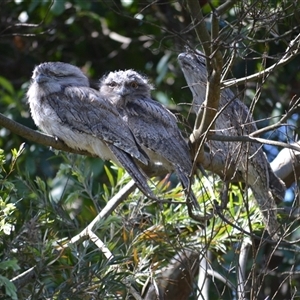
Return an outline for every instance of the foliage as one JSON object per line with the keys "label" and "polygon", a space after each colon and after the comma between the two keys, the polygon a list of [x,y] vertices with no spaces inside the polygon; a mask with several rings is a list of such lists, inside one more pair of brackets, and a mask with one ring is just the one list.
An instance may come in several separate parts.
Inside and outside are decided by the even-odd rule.
{"label": "foliage", "polygon": [[[88,226],[130,179],[121,168],[97,159],[56,152],[26,141],[3,128],[0,132],[0,176],[1,183],[0,196],[0,284],[3,288],[0,292],[0,298],[25,299],[133,299],[128,283],[140,294],[157,281],[176,254],[186,249],[205,257],[209,263],[207,274],[212,277],[209,294],[210,299],[237,299],[238,277],[244,247],[251,251],[246,260],[245,284],[247,299],[294,299],[299,297],[298,271],[300,263],[299,250],[294,244],[279,248],[265,242],[262,221],[252,196],[241,184],[229,186],[228,201],[224,209],[223,182],[213,174],[204,175],[199,173],[193,185],[203,213],[216,212],[215,217],[205,224],[196,223],[189,217],[181,187],[173,176],[153,179],[153,191],[166,202],[155,204],[136,190],[109,215],[101,219],[94,232],[113,255],[109,260],[93,240],[88,238],[69,244],[70,240]],[[181,128],[189,135],[195,118],[189,112],[190,94],[176,60],[177,55],[188,45],[192,48],[199,47],[185,1],[126,1],[37,0],[0,1],[0,108],[2,113],[20,123],[35,129],[29,114],[25,95],[34,66],[45,61],[65,61],[81,67],[95,83],[104,74],[111,70],[133,68],[147,74],[156,86],[153,96],[178,114]],[[299,5],[298,1],[238,1],[235,7],[219,17],[220,41],[226,67],[234,56],[232,68],[226,78],[250,75],[273,64],[289,43],[299,32]],[[292,62],[271,73],[268,77],[239,86],[238,94],[247,105],[252,105],[259,127],[268,125],[289,108],[299,90],[298,56]],[[293,126],[292,130],[279,129],[272,133],[272,139],[292,141],[297,139],[299,116],[296,112],[289,121]],[[207,27],[211,25],[211,6],[205,1],[200,0]],[[290,238],[295,241],[299,236],[298,220],[292,224]],[[267,148],[270,158],[276,156],[278,148]],[[250,232],[263,239],[249,239],[245,232]],[[198,291],[196,286],[191,293],[190,299],[196,299]],[[210,1],[216,8],[225,1]]]}
{"label": "foliage", "polygon": [[[15,191],[15,187],[13,183],[8,179],[13,171],[17,160],[23,151],[23,146],[22,144],[19,150],[13,149],[12,154],[11,163],[6,170],[6,164],[4,152],[1,148],[0,151],[0,178],[1,182],[0,201],[0,244],[5,245],[4,241],[7,239],[4,237],[11,235],[15,228],[16,216],[16,205],[11,202],[12,198],[12,195]],[[17,272],[20,268],[17,263],[17,260],[13,258],[3,256],[4,252],[4,249],[1,249],[1,253],[2,259],[0,263],[0,269],[2,274],[11,274],[11,271]],[[18,299],[17,294],[17,290],[13,283],[6,276],[0,275],[0,286],[5,287],[5,291],[6,295],[10,296],[14,300]]]}
{"label": "foliage", "polygon": [[[105,183],[95,188],[95,180],[87,175],[88,163],[85,158],[72,155],[63,156],[64,161],[56,175],[48,184],[38,177],[33,180],[29,176],[19,174],[14,184],[6,177],[3,185],[10,194],[14,188],[15,203],[7,203],[3,210],[3,226],[14,226],[15,230],[2,233],[1,253],[4,260],[0,264],[0,268],[5,276],[21,274],[31,267],[34,269],[31,279],[18,293],[18,299],[24,299],[30,296],[55,299],[81,298],[94,299],[109,299],[113,294],[124,298],[128,291],[119,279],[128,277],[140,291],[158,270],[167,265],[170,258],[182,248],[195,249],[207,245],[217,258],[232,251],[232,241],[238,242],[239,231],[217,218],[211,221],[205,229],[189,218],[180,186],[169,189],[170,182],[166,179],[155,183],[157,193],[167,199],[172,199],[172,204],[159,204],[149,200],[136,190],[130,197],[119,206],[113,215],[109,216],[98,224],[97,235],[114,254],[114,258],[108,261],[91,240],[76,244],[71,244],[66,248],[61,248],[76,233],[90,223],[100,209],[105,206],[110,197],[130,179],[120,168],[115,175],[114,168],[104,167],[110,188]],[[258,210],[251,204],[249,217],[241,217],[240,214],[246,214],[241,193],[238,187],[232,186],[226,216],[230,221],[245,229],[250,222],[253,229],[261,229],[261,224]],[[201,206],[208,208],[213,206],[210,199],[219,198],[217,194],[208,196],[205,185],[198,179],[195,185]],[[2,274],[7,296],[11,288],[15,292],[11,283]],[[216,181],[213,187],[216,192],[220,187],[220,181]],[[11,217],[18,214],[18,218]]]}

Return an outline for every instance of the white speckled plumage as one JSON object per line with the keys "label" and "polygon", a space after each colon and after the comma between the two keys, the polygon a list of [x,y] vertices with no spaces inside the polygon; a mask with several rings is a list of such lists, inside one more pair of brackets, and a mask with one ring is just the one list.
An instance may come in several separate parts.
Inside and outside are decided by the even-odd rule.
{"label": "white speckled plumage", "polygon": [[[139,145],[143,148],[150,158],[151,162],[162,164],[169,171],[175,171],[186,190],[189,187],[192,168],[192,163],[188,145],[181,133],[177,125],[177,120],[174,114],[169,111],[168,109],[158,102],[151,99],[151,91],[152,87],[147,78],[135,71],[130,69],[130,70],[111,72],[100,80],[99,88],[102,95],[113,103],[133,133]],[[196,207],[198,207],[197,201],[192,191],[190,195]]]}
{"label": "white speckled plumage", "polygon": [[43,131],[58,138],[66,143],[70,148],[85,150],[94,155],[106,160],[111,160],[123,166],[133,178],[141,190],[149,196],[154,197],[147,183],[147,177],[136,165],[133,158],[137,159],[144,164],[148,164],[148,157],[139,147],[132,133],[116,109],[109,101],[105,101],[98,91],[90,88],[88,79],[79,68],[72,65],[60,62],[51,62],[41,64],[34,69],[32,78],[32,82],[28,90],[27,95],[32,117],[36,125]]}

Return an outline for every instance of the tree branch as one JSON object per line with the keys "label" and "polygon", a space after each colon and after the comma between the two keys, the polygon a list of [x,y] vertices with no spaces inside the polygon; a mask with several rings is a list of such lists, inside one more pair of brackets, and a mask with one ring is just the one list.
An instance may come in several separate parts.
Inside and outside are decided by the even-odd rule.
{"label": "tree branch", "polygon": [[81,240],[81,239],[89,236],[90,232],[93,232],[93,230],[96,230],[96,225],[103,219],[107,218],[115,209],[121,202],[125,200],[128,196],[136,187],[136,186],[133,180],[131,180],[114,196],[110,199],[106,205],[101,211],[87,227],[83,229],[80,233],[75,236],[66,244],[61,247],[63,248],[67,248],[71,244],[73,244]]}
{"label": "tree branch", "polygon": [[249,250],[251,249],[251,240],[249,237],[245,237],[242,242],[240,246],[240,251],[238,263],[237,278],[237,289],[238,299],[247,299],[246,296],[246,292],[245,288],[246,284],[246,270],[248,259]]}
{"label": "tree branch", "polygon": [[252,137],[251,135],[245,136],[228,136],[213,134],[215,135],[211,135],[207,136],[208,140],[212,140],[228,142],[249,142],[253,143],[253,142],[262,144],[266,144],[285,148],[297,151],[300,151],[300,147],[296,144],[289,144],[282,142],[269,140],[267,139]]}
{"label": "tree branch", "polygon": [[237,0],[227,0],[226,2],[222,4],[217,8],[216,9],[217,14],[218,12],[218,16],[220,16],[229,10],[236,4]]}
{"label": "tree branch", "polygon": [[209,34],[207,30],[204,17],[203,17],[201,8],[198,0],[187,0],[187,3],[193,26],[198,39],[201,43],[201,45],[204,49],[204,53],[209,57],[211,53],[210,44],[211,43]]}
{"label": "tree branch", "polygon": [[250,81],[254,81],[259,79],[268,75],[272,72],[279,67],[284,65],[286,64],[297,56],[300,52],[300,34],[298,34],[295,39],[292,40],[287,48],[285,53],[281,59],[277,62],[271,66],[262,71],[256,73],[242,78],[236,79],[232,79],[222,82],[222,86],[226,88],[234,85],[238,85],[243,84]]}
{"label": "tree branch", "polygon": [[297,109],[299,109],[300,98],[298,98],[295,102],[293,98],[292,101],[294,103],[287,113],[286,113],[281,117],[279,121],[274,124],[273,124],[257,130],[250,134],[251,137],[254,137],[266,132],[277,129],[277,128],[285,125],[287,126],[289,125],[284,124],[288,119],[289,118],[294,114]]}
{"label": "tree branch", "polygon": [[291,186],[291,184],[295,182],[300,176],[300,142],[297,142],[290,145],[291,146],[296,147],[296,149],[291,148],[287,149],[287,148],[282,149],[276,157],[271,163],[271,167],[275,174],[284,181],[287,187]]}
{"label": "tree branch", "polygon": [[[77,149],[70,148],[62,141],[57,138],[29,128],[10,119],[0,113],[0,125],[7,129],[13,133],[18,135],[32,142],[46,146],[51,147],[57,150],[68,152],[76,154],[88,156],[93,156],[89,152]],[[143,170],[149,177],[164,175],[169,172],[161,165],[157,165],[151,164],[145,165],[137,161],[136,162]]]}
{"label": "tree branch", "polygon": [[[97,228],[96,225],[102,220],[108,217],[122,201],[124,201],[128,196],[136,187],[135,182],[131,180],[114,196],[110,199],[106,205],[102,210],[87,227],[78,234],[72,238],[69,242],[57,249],[62,250],[70,246],[70,245],[78,242],[85,238],[89,238],[100,250],[105,256],[109,260],[111,260],[115,257],[106,245],[94,232]],[[142,298],[132,285],[131,281],[125,276],[121,281],[127,287],[129,291],[136,300],[142,300]],[[115,266],[111,266],[115,269],[120,272],[118,264],[114,267]]]}
{"label": "tree branch", "polygon": [[12,120],[0,113],[0,126],[2,126],[7,129],[13,133],[18,135],[30,141],[46,146],[52,147],[58,150],[60,150],[77,154],[91,156],[88,152],[79,150],[76,150],[72,148],[69,148],[65,143],[60,140],[56,138],[42,133],[31,129]]}
{"label": "tree branch", "polygon": [[[213,14],[212,29],[211,27],[212,36],[210,37],[207,31],[199,2],[195,0],[187,0],[188,5],[193,25],[198,38],[203,48],[205,54],[207,71],[208,77],[205,101],[203,105],[199,110],[197,114],[197,117],[194,128],[198,132],[197,137],[201,137],[203,132],[207,132],[211,129],[213,129],[215,116],[219,107],[221,74],[223,65],[221,52],[218,49],[217,39],[219,31],[218,20],[218,16]],[[195,149],[197,149],[196,154],[195,161],[203,157],[203,140],[195,138]]]}

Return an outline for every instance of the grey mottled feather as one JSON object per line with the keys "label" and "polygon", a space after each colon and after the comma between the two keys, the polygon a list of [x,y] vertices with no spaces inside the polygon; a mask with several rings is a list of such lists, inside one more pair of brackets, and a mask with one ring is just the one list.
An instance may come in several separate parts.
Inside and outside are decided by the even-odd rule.
{"label": "grey mottled feather", "polygon": [[147,164],[147,159],[140,151],[136,143],[134,136],[120,116],[118,112],[108,101],[104,101],[96,91],[87,87],[67,87],[60,92],[51,94],[51,96],[43,97],[42,101],[47,98],[48,103],[57,114],[62,124],[65,124],[77,132],[91,135],[104,141],[107,145],[111,144],[128,153],[142,162],[142,163]]}
{"label": "grey mottled feather", "polygon": [[[267,229],[273,238],[278,238],[279,223],[277,222],[276,211],[276,205],[274,199],[282,200],[285,192],[285,186],[278,177],[273,173],[262,149],[262,146],[256,143],[226,142],[218,141],[209,141],[208,145],[212,153],[217,153],[223,156],[227,165],[234,165],[236,169],[243,177],[244,181],[248,183],[252,190],[263,217]],[[231,90],[227,88],[222,90],[219,105],[219,110],[223,109],[218,116],[215,125],[218,134],[230,136],[237,136],[248,135],[258,129],[257,128],[248,108],[235,96]],[[178,59],[185,77],[193,96],[193,109],[196,113],[205,100],[206,90],[207,76],[205,60],[202,54],[190,51],[179,55]]]}
{"label": "grey mottled feather", "polygon": [[85,150],[92,154],[105,159],[110,159],[122,165],[133,178],[140,189],[148,196],[155,198],[150,188],[147,184],[147,177],[138,167],[132,158],[133,157],[147,165],[149,159],[145,153],[136,142],[135,138],[129,128],[113,105],[109,102],[104,100],[96,90],[90,88],[86,77],[77,67],[67,64],[58,62],[56,63],[44,63],[35,68],[33,76],[33,80],[27,94],[32,116],[37,126],[47,133],[57,137],[63,141],[72,148]]}
{"label": "grey mottled feather", "polygon": [[[192,168],[192,164],[188,146],[177,125],[177,119],[171,112],[158,102],[151,99],[150,93],[152,86],[149,84],[147,79],[131,69],[125,71],[119,71],[110,73],[100,81],[100,91],[102,95],[113,103],[126,122],[133,133],[137,141],[144,149],[152,161],[163,164],[168,171],[175,171],[185,189],[188,189],[190,182],[190,175]],[[198,207],[197,201],[193,193],[190,194],[194,205]]]}

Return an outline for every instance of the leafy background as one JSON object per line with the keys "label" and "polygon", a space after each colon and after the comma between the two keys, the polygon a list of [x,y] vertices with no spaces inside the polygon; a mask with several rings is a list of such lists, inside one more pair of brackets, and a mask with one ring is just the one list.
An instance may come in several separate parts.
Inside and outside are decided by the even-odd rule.
{"label": "leafy background", "polygon": [[[156,192],[174,198],[175,204],[158,204],[150,201],[136,190],[109,216],[101,221],[97,229],[97,235],[113,253],[113,258],[109,261],[95,244],[88,240],[60,248],[71,238],[85,228],[109,201],[130,179],[124,171],[107,162],[92,158],[54,152],[41,145],[33,144],[1,127],[0,134],[1,161],[0,222],[0,273],[0,299],[133,299],[123,279],[128,279],[141,295],[150,282],[177,254],[187,250],[205,252],[209,257],[211,268],[227,280],[213,280],[210,285],[209,299],[236,299],[236,293],[226,281],[237,287],[236,275],[240,248],[246,237],[235,228],[217,217],[204,228],[189,219],[185,206],[181,204],[184,198],[174,176],[153,179]],[[191,96],[177,61],[177,55],[187,47],[199,47],[184,1],[147,1],[21,0],[10,1],[1,0],[0,7],[0,108],[2,113],[14,120],[31,128],[35,128],[26,103],[26,94],[33,68],[44,61],[63,61],[79,66],[95,82],[109,71],[132,68],[147,74],[156,87],[152,96],[178,114],[184,132],[190,133],[194,117],[188,113]],[[239,54],[229,77],[240,77],[251,74],[274,63],[275,58],[283,53],[289,41],[299,33],[300,10],[298,3],[274,1],[241,1],[237,3],[239,14],[233,10],[220,18],[220,27],[224,29],[224,58],[230,57],[229,45],[236,45]],[[275,251],[269,246],[252,241],[246,268],[249,275],[246,284],[250,299],[264,299],[268,296],[278,299],[293,299],[299,297],[299,280],[297,272],[290,276],[289,271],[299,269],[299,253],[292,247]],[[242,98],[249,106],[255,94],[259,97],[254,114],[261,128],[277,120],[267,117],[280,115],[287,110],[294,96],[300,93],[299,57],[292,62],[275,71],[264,84],[250,83],[241,87]],[[237,226],[263,234],[261,220],[251,198],[244,198],[238,186],[231,186],[229,203],[224,215]],[[219,200],[222,185],[218,178],[210,174],[209,180],[197,178],[193,187],[204,209],[210,210],[213,206],[212,198]],[[272,134],[272,138],[290,142],[297,140],[299,116],[296,112],[289,121],[294,129],[287,132],[282,128]],[[204,1],[200,1],[209,28],[211,7]],[[34,271],[24,280],[10,280],[34,266]],[[271,161],[280,150],[275,147],[264,147]],[[286,195],[292,206],[296,189],[296,184]],[[260,24],[261,19],[269,18],[269,28]],[[197,288],[193,288],[189,299],[196,299]],[[279,40],[273,39],[275,34],[289,33]],[[299,236],[299,230],[294,230],[293,241]],[[216,7],[223,1],[211,1]],[[252,14],[246,14],[247,7]]]}

